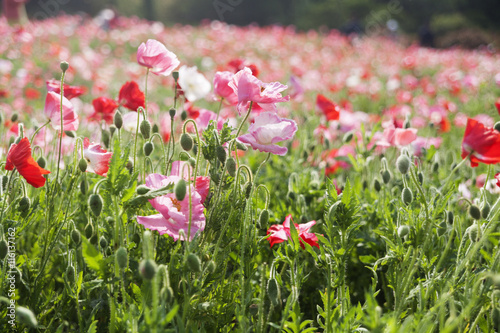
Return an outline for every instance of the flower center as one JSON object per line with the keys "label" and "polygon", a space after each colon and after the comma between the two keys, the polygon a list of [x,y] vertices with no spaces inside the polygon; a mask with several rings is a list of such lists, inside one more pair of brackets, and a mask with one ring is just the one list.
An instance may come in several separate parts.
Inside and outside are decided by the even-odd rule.
{"label": "flower center", "polygon": [[170,198],[174,207],[176,207],[179,212],[181,209],[181,205],[178,200],[174,198]]}

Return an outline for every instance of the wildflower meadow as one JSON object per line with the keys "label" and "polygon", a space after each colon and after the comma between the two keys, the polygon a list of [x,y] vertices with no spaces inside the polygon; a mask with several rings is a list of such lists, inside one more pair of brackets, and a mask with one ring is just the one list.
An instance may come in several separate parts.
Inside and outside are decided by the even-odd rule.
{"label": "wildflower meadow", "polygon": [[166,26],[156,22],[120,17],[104,28],[94,20],[75,16],[61,16],[18,27],[0,22],[0,332],[418,332],[492,332],[500,330],[500,55],[490,48],[474,50],[441,50],[403,45],[387,37],[343,36],[337,30],[300,32],[291,27],[237,27],[213,20],[198,26]]}

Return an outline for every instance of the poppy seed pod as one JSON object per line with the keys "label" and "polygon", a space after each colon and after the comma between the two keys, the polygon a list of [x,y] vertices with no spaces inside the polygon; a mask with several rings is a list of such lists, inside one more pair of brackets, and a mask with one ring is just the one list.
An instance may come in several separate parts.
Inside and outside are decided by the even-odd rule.
{"label": "poppy seed pod", "polygon": [[19,205],[19,209],[21,212],[25,212],[25,211],[29,210],[30,206],[30,199],[28,197],[24,197],[20,200]]}
{"label": "poppy seed pod", "polygon": [[69,69],[69,65],[68,62],[64,61],[63,60],[60,64],[60,69],[64,72],[65,72]]}
{"label": "poppy seed pod", "polygon": [[153,124],[152,128],[152,132],[155,133],[159,133],[159,126],[157,124]]}
{"label": "poppy seed pod", "polygon": [[172,76],[176,82],[177,82],[177,81],[179,77],[179,72],[177,71],[173,71],[172,74]]}
{"label": "poppy seed pod", "polygon": [[187,191],[187,187],[186,183],[184,179],[180,179],[175,186],[174,191],[175,195],[177,200],[180,201],[184,200]]}
{"label": "poppy seed pod", "polygon": [[123,125],[123,118],[121,112],[118,110],[117,110],[114,115],[113,123],[117,129],[121,129]]}
{"label": "poppy seed pod", "polygon": [[107,130],[102,130],[102,133],[101,138],[103,143],[106,148],[109,148],[110,146],[110,132]]}
{"label": "poppy seed pod", "polygon": [[78,166],[81,172],[86,172],[87,168],[88,165],[86,160],[82,156],[79,161]]}
{"label": "poppy seed pod", "polygon": [[190,151],[193,147],[194,142],[193,141],[192,136],[187,133],[183,133],[180,138],[180,144],[182,148],[186,151]]}
{"label": "poppy seed pod", "polygon": [[201,272],[201,263],[199,258],[196,254],[192,253],[189,253],[186,259],[186,264],[190,271],[191,270],[193,272]]}
{"label": "poppy seed pod", "polygon": [[112,137],[117,129],[116,126],[114,126],[113,124],[109,126],[109,129],[111,137]]}
{"label": "poppy seed pod", "polygon": [[71,138],[75,138],[77,136],[75,131],[64,131],[64,132],[67,136]]}
{"label": "poppy seed pod", "polygon": [[118,265],[118,266],[121,270],[125,270],[128,266],[128,255],[127,250],[123,247],[121,247],[117,250],[116,255],[116,261]]}
{"label": "poppy seed pod", "polygon": [[348,143],[352,140],[353,136],[353,133],[351,132],[347,132],[343,137],[343,141],[344,143]]}
{"label": "poppy seed pod", "polygon": [[81,179],[83,180],[80,183],[80,191],[84,196],[87,192],[87,188],[88,189],[86,180],[85,179]]}
{"label": "poppy seed pod", "polygon": [[249,181],[246,185],[245,192],[245,196],[247,200],[250,196],[252,189],[252,183],[250,182]]}
{"label": "poppy seed pod", "polygon": [[399,156],[396,162],[397,167],[399,171],[401,174],[405,174],[408,173],[410,166],[410,159],[405,155],[403,154]]}
{"label": "poppy seed pod", "polygon": [[157,266],[155,262],[151,259],[146,259],[141,262],[139,266],[139,271],[143,279],[148,280],[149,280],[153,279],[157,271]]}
{"label": "poppy seed pod", "polygon": [[88,202],[90,210],[91,210],[94,215],[98,217],[101,213],[103,205],[103,201],[101,196],[98,194],[92,194],[89,198]]}
{"label": "poppy seed pod", "polygon": [[143,151],[145,156],[150,156],[154,150],[154,146],[151,142],[147,141],[143,146]]}
{"label": "poppy seed pod", "polygon": [[151,125],[149,121],[145,119],[141,121],[140,127],[140,131],[144,139],[149,139],[151,134]]}

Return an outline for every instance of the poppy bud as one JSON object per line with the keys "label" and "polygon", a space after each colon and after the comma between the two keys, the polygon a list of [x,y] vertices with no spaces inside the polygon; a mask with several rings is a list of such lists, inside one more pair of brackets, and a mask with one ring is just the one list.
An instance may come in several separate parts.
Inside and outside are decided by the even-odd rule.
{"label": "poppy bud", "polygon": [[20,306],[19,306],[17,307],[16,308],[16,316],[20,323],[32,328],[36,328],[38,325],[36,318],[32,311],[24,307]]}
{"label": "poppy bud", "polygon": [[149,192],[150,190],[150,188],[145,185],[141,185],[136,188],[136,191],[138,195],[143,195]]}
{"label": "poppy bud", "polygon": [[130,158],[126,165],[126,167],[129,171],[131,173],[133,172],[134,166],[133,162]]}
{"label": "poppy bud", "polygon": [[87,168],[88,165],[86,160],[84,159],[86,158],[80,158],[78,165],[79,168],[81,172],[86,172]]}
{"label": "poppy bud", "polygon": [[196,164],[196,159],[192,157],[191,156],[188,160],[188,162],[190,165],[190,166],[194,168]]}
{"label": "poppy bud", "polygon": [[64,132],[67,136],[71,138],[75,138],[76,136],[76,132],[74,131],[64,131]]}
{"label": "poppy bud", "polygon": [[88,189],[86,180],[85,179],[81,179],[83,180],[80,183],[80,191],[84,196],[87,192],[87,188]]}
{"label": "poppy bud", "polygon": [[186,263],[188,268],[193,272],[201,272],[201,263],[199,258],[196,254],[192,253],[189,253],[186,259]]}
{"label": "poppy bud", "polygon": [[151,134],[151,125],[149,121],[145,119],[141,121],[140,127],[140,131],[144,139],[149,139]]}
{"label": "poppy bud", "polygon": [[186,151],[190,151],[193,147],[193,140],[190,134],[186,133],[183,133],[180,138],[180,143],[182,148]]}
{"label": "poppy bud", "polygon": [[373,184],[374,189],[378,192],[380,192],[381,188],[381,185],[378,179],[375,178]]}
{"label": "poppy bud", "polygon": [[187,188],[185,180],[181,178],[177,183],[175,186],[174,191],[175,195],[177,200],[180,201],[184,200],[184,199],[186,195]]}
{"label": "poppy bud", "polygon": [[110,125],[109,128],[110,133],[111,137],[112,137],[117,129],[116,126],[112,125]]}
{"label": "poppy bud", "polygon": [[423,185],[424,179],[422,171],[421,173],[420,171],[417,175],[418,181],[420,185]]}
{"label": "poppy bud", "polygon": [[180,160],[183,161],[187,161],[190,157],[190,155],[188,153],[182,152],[181,153],[179,156]]}
{"label": "poppy bud", "polygon": [[19,209],[21,212],[25,212],[25,211],[29,210],[30,206],[30,199],[28,197],[24,197],[20,200],[19,205]]}
{"label": "poppy bud", "polygon": [[5,239],[1,239],[3,240],[0,240],[0,260],[3,260],[6,256],[8,252],[8,245],[6,240]]}
{"label": "poppy bud", "polygon": [[118,266],[121,270],[125,270],[128,266],[128,255],[127,251],[124,247],[120,247],[116,252],[116,262]]}
{"label": "poppy bud", "polygon": [[100,247],[103,249],[104,249],[108,246],[108,242],[104,236],[101,236],[99,242]]}
{"label": "poppy bud", "polygon": [[409,234],[410,230],[410,227],[407,225],[402,225],[398,228],[397,232],[399,237],[402,238]]}
{"label": "poppy bud", "polygon": [[441,222],[436,230],[437,234],[439,237],[445,234],[447,230],[447,224],[444,220],[443,222]]}
{"label": "poppy bud", "polygon": [[188,115],[186,111],[184,109],[181,113],[181,120],[184,121],[187,119]]}
{"label": "poppy bud", "polygon": [[155,262],[151,259],[146,259],[141,262],[139,266],[139,270],[141,275],[143,279],[148,280],[149,280],[153,279],[155,275],[157,270],[157,266]]}
{"label": "poppy bud", "polygon": [[214,261],[212,260],[210,260],[207,265],[207,271],[210,273],[214,273],[216,268],[216,265]]}
{"label": "poppy bud", "polygon": [[447,216],[447,221],[449,224],[453,224],[454,220],[454,215],[452,211],[448,211]]}
{"label": "poppy bud", "polygon": [[157,123],[153,124],[152,128],[152,132],[155,133],[159,133],[159,128],[157,124],[155,124]]}
{"label": "poppy bud", "polygon": [[91,223],[89,222],[86,226],[84,232],[85,230],[85,235],[87,239],[90,239],[92,237],[93,233],[93,227]]}
{"label": "poppy bud", "polygon": [[481,215],[483,219],[487,219],[488,216],[490,212],[491,208],[488,202],[485,201],[485,202],[481,210]]}
{"label": "poppy bud", "polygon": [[19,116],[18,117],[18,113],[13,113],[11,117],[11,122],[15,122],[17,121]]}
{"label": "poppy bud", "polygon": [[2,190],[5,191],[6,191],[8,180],[8,176],[4,175],[2,178]]}
{"label": "poppy bud", "polygon": [[216,149],[216,155],[220,162],[225,163],[227,156],[226,150],[221,146],[217,146]]}
{"label": "poppy bud", "polygon": [[407,155],[401,154],[398,158],[396,162],[397,167],[401,174],[405,174],[408,173],[410,166],[410,160]]}
{"label": "poppy bud", "polygon": [[234,158],[230,157],[227,161],[226,164],[226,168],[230,176],[235,177],[236,171],[236,162]]}
{"label": "poppy bud", "polygon": [[245,192],[245,196],[247,200],[250,196],[252,189],[252,183],[250,182],[249,181],[246,185]]}
{"label": "poppy bud", "polygon": [[177,81],[179,77],[179,72],[177,71],[173,71],[172,74],[172,76],[176,82],[177,82]]}
{"label": "poppy bud", "polygon": [[98,217],[101,213],[103,204],[102,197],[98,194],[92,194],[89,198],[88,205],[89,203],[89,207],[93,214]]}
{"label": "poppy bud", "polygon": [[278,284],[275,278],[274,277],[268,280],[267,289],[268,296],[273,306],[278,306],[280,303],[281,294],[280,293],[280,289]]}
{"label": "poppy bud", "polygon": [[41,168],[45,168],[46,164],[46,159],[42,156],[37,159],[37,163]]}
{"label": "poppy bud", "polygon": [[350,130],[350,132],[347,132],[343,137],[343,141],[344,143],[348,143],[352,140],[353,136],[353,134]]}
{"label": "poppy bud", "polygon": [[141,239],[140,236],[140,234],[136,232],[136,234],[135,232],[132,236],[132,240],[135,244],[139,244]]}
{"label": "poppy bud", "polygon": [[198,145],[195,144],[193,147],[193,154],[196,155],[197,155],[198,151]]}
{"label": "poppy bud", "polygon": [[432,167],[434,173],[438,172],[439,168],[439,163],[437,162],[435,162]]}
{"label": "poppy bud", "polygon": [[113,122],[114,124],[117,129],[121,129],[123,125],[123,120],[121,112],[118,110],[115,111]]}
{"label": "poppy bud", "polygon": [[384,183],[384,184],[388,184],[389,183],[391,179],[391,175],[389,171],[387,170],[382,170],[381,173],[382,179]]}
{"label": "poppy bud", "polygon": [[71,238],[73,242],[77,245],[79,245],[81,241],[81,235],[79,231],[76,228],[72,230],[71,234]]}
{"label": "poppy bud", "polygon": [[476,222],[466,229],[466,234],[468,234],[471,241],[471,242],[475,242],[477,239],[478,230],[478,226]]}
{"label": "poppy bud", "polygon": [[469,209],[469,213],[472,218],[476,220],[480,220],[481,218],[481,213],[479,208],[475,205],[470,205]]}
{"label": "poppy bud", "polygon": [[259,218],[260,227],[262,228],[266,228],[269,218],[269,213],[267,209],[265,209],[261,211]]}
{"label": "poppy bud", "polygon": [[498,122],[494,124],[494,128],[495,130],[500,132],[500,122]]}
{"label": "poppy bud", "polygon": [[239,141],[236,141],[236,146],[238,150],[246,151],[248,150],[247,146]]}
{"label": "poppy bud", "polygon": [[402,192],[402,200],[405,205],[409,205],[413,200],[413,194],[410,188],[405,187]]}
{"label": "poppy bud", "polygon": [[75,279],[75,274],[76,274],[74,266],[72,266],[71,264],[67,266],[66,273],[66,277],[69,283],[74,283]]}
{"label": "poppy bud", "polygon": [[150,156],[151,154],[154,150],[154,146],[151,142],[147,141],[143,146],[143,151],[145,155],[146,156]]}
{"label": "poppy bud", "polygon": [[60,69],[64,72],[66,72],[68,70],[69,66],[68,62],[64,61],[63,60],[60,64]]}
{"label": "poppy bud", "polygon": [[176,109],[175,108],[171,108],[169,111],[169,114],[171,118],[175,118],[174,117],[176,113]]}

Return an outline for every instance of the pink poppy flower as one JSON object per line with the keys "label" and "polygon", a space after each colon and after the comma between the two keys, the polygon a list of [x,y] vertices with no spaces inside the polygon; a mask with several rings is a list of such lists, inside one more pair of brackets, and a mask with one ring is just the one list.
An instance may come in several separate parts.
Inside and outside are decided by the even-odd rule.
{"label": "pink poppy flower", "polygon": [[140,65],[150,68],[152,73],[158,75],[162,75],[167,76],[171,74],[174,69],[178,67],[180,63],[175,54],[167,49],[164,45],[156,40],[150,39],[146,43],[142,43],[139,47],[137,53],[137,60]]}
{"label": "pink poppy flower", "polygon": [[288,87],[278,82],[264,83],[254,76],[249,68],[245,68],[234,75],[228,85],[232,88],[238,97],[238,103],[237,108],[239,113],[245,110],[250,102],[255,102],[266,111],[271,111],[278,112],[275,103],[289,101],[289,96],[282,97],[281,92]]}
{"label": "pink poppy flower", "polygon": [[[206,219],[203,212],[204,210],[202,195],[191,185],[191,229],[188,233],[189,225],[189,201],[190,199],[188,194],[181,202],[177,200],[174,193],[172,193],[149,200],[153,208],[157,210],[159,214],[147,216],[137,216],[138,223],[143,225],[148,229],[158,231],[161,235],[166,234],[172,237],[175,241],[179,240],[183,240],[190,234],[189,240],[193,239],[195,234],[204,230]],[[174,175],[168,176],[157,174],[151,174],[146,179],[146,185],[153,189],[157,189],[172,183],[176,184],[182,178]],[[181,229],[184,235],[185,236],[181,236]]]}
{"label": "pink poppy flower", "polygon": [[216,72],[214,78],[214,93],[225,100],[229,102],[230,104],[235,105],[238,103],[238,97],[235,93],[233,89],[229,86],[229,82],[233,79],[234,74],[228,71],[223,71],[221,72]]}
{"label": "pink poppy flower", "polygon": [[88,163],[87,171],[95,173],[102,176],[106,176],[109,169],[109,165],[112,153],[102,148],[99,144],[95,143],[90,143],[88,138],[84,138],[84,157]]}
{"label": "pink poppy flower", "polygon": [[408,145],[417,139],[417,129],[411,128],[406,129],[400,128],[396,128],[392,122],[384,129],[383,136],[382,140],[378,141],[376,145],[387,147],[391,146],[395,146],[399,147]]}
{"label": "pink poppy flower", "polygon": [[286,147],[282,147],[275,144],[278,142],[284,141],[292,138],[297,130],[297,125],[295,121],[279,117],[275,114],[271,112],[263,112],[256,117],[253,124],[251,124],[248,130],[248,133],[242,136],[238,137],[238,140],[244,143],[251,145],[253,149],[256,149],[262,152],[268,152],[282,156],[286,154],[288,150]]}
{"label": "pink poppy flower", "polygon": [[[44,110],[45,115],[50,119],[52,127],[56,130],[61,130],[61,119],[60,115],[61,99],[61,95],[54,92],[48,92],[47,95]],[[63,129],[65,131],[76,131],[79,125],[79,121],[72,104],[66,97],[62,97]]]}
{"label": "pink poppy flower", "polygon": [[[267,230],[267,235],[270,235],[268,239],[271,247],[275,244],[278,244],[290,239],[291,238],[290,229],[290,222],[292,219],[292,214],[286,216],[285,220],[282,225],[273,225]],[[303,242],[305,242],[312,246],[319,248],[318,239],[314,233],[310,233],[309,231],[312,226],[316,224],[316,221],[312,221],[302,224],[294,224],[299,236],[300,246],[304,249],[305,247]]]}

